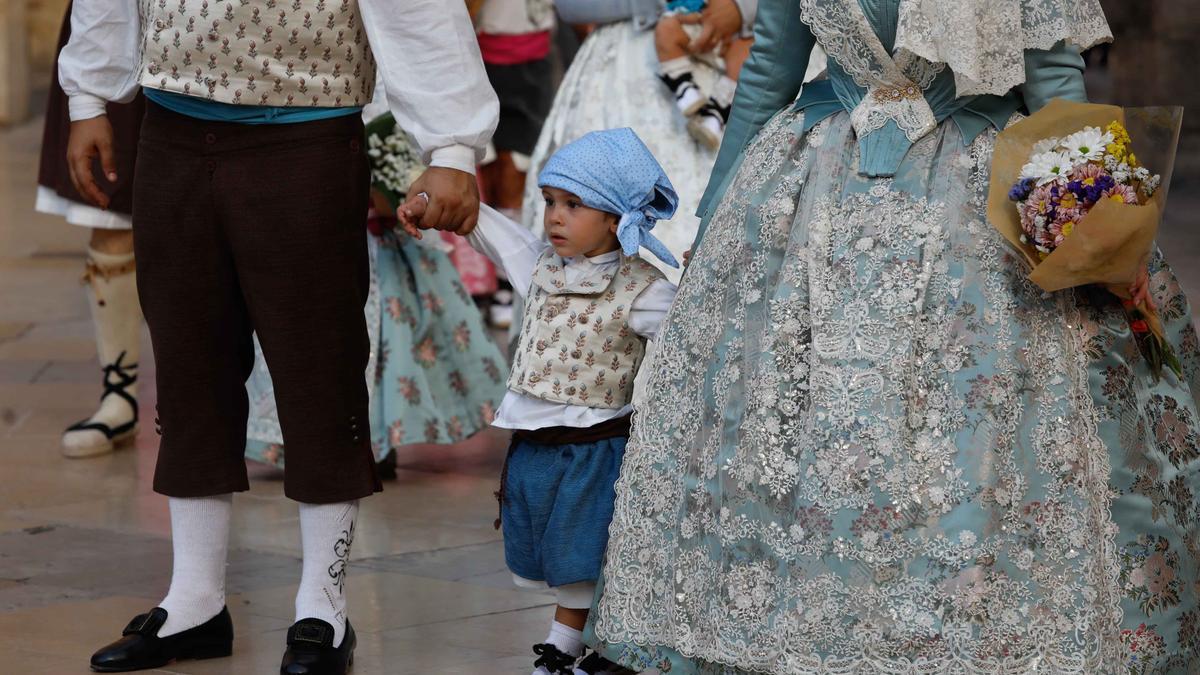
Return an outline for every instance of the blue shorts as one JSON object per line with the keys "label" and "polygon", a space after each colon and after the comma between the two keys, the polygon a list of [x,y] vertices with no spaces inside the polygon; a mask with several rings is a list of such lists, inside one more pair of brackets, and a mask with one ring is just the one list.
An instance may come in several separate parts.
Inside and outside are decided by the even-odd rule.
{"label": "blue shorts", "polygon": [[506,563],[513,573],[525,579],[544,582],[552,587],[598,579],[614,509],[615,491],[627,439],[620,437],[585,444],[544,445],[523,441],[516,442],[507,461],[502,518]]}

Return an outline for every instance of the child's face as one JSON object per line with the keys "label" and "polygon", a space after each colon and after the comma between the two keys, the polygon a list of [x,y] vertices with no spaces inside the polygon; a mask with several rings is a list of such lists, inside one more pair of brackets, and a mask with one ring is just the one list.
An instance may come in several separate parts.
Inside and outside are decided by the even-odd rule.
{"label": "child's face", "polygon": [[616,215],[585,206],[578,196],[558,188],[544,187],[542,191],[545,202],[544,227],[550,242],[557,254],[563,257],[585,256],[590,257],[617,250],[620,246],[615,233],[619,220]]}

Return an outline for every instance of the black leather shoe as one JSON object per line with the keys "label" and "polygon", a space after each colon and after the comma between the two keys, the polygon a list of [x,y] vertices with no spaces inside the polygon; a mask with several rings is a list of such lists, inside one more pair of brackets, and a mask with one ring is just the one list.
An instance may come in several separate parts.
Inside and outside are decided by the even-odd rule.
{"label": "black leather shoe", "polygon": [[158,638],[157,633],[167,620],[168,612],[158,606],[148,613],[136,616],[124,630],[121,639],[97,651],[91,658],[91,670],[98,672],[122,672],[158,668],[175,660],[220,658],[229,656],[232,652],[233,628],[230,614],[226,608],[205,623],[177,634]]}
{"label": "black leather shoe", "polygon": [[313,618],[306,618],[295,623],[289,630],[287,636],[288,648],[284,654],[280,670],[280,675],[344,675],[353,664],[353,655],[356,644],[356,635],[349,621],[346,621],[345,633],[341,646],[333,647],[334,628],[325,621]]}

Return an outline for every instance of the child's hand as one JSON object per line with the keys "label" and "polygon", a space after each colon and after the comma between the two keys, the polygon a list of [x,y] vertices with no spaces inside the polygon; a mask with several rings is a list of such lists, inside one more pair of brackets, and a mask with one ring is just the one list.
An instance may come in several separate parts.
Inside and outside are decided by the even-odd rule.
{"label": "child's hand", "polygon": [[739,6],[734,0],[710,0],[700,15],[700,22],[702,26],[701,34],[689,44],[689,50],[695,55],[711,53],[722,42],[737,34],[742,28],[743,20]]}
{"label": "child's hand", "polygon": [[692,254],[692,250],[690,249],[683,253],[683,263],[686,268],[689,265]]}
{"label": "child's hand", "polygon": [[410,196],[397,208],[396,215],[403,230],[411,236],[417,239],[423,238],[419,224],[429,204],[429,197],[422,192]]}

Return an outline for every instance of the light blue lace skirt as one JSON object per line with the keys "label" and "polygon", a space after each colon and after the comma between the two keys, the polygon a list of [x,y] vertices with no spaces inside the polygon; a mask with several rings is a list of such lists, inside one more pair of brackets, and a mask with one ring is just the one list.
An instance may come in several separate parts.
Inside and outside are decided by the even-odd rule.
{"label": "light blue lace skirt", "polygon": [[1153,262],[1152,288],[1186,372],[1155,381],[1135,345],[1119,305],[1083,290],[1043,294],[984,218],[994,131],[967,145],[951,122],[916,144],[894,179],[864,179],[857,174],[857,147],[847,114],[838,114],[802,135],[802,112],[779,113],[750,145],[698,249],[659,340],[623,465],[600,597],[588,635],[611,659],[673,673],[740,671],[780,673],[979,672],[1200,672],[1200,450],[1194,397],[1200,358],[1187,301],[1165,262]]}

